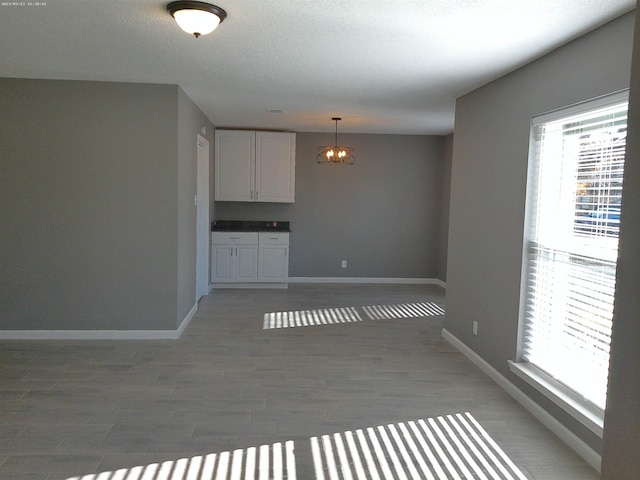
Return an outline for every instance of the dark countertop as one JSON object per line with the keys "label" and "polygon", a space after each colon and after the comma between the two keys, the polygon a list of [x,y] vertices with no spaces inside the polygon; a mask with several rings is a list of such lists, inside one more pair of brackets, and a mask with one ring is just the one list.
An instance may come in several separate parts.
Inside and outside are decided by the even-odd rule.
{"label": "dark countertop", "polygon": [[281,232],[290,232],[290,223],[281,221],[247,221],[225,220],[218,220],[211,223],[211,230],[216,231],[252,232],[270,231]]}

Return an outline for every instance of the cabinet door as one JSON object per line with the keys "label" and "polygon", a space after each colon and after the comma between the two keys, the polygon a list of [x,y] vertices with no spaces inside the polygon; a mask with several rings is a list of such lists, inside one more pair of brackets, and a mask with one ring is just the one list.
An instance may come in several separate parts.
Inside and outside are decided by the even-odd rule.
{"label": "cabinet door", "polygon": [[240,201],[253,201],[255,188],[255,132],[251,131],[217,130],[215,136],[215,200]]}
{"label": "cabinet door", "polygon": [[236,281],[241,282],[257,282],[257,271],[258,245],[236,245]]}
{"label": "cabinet door", "polygon": [[224,283],[226,282],[234,282],[234,245],[212,245],[211,268],[212,282]]}
{"label": "cabinet door", "polygon": [[287,282],[288,278],[288,245],[265,245],[259,247],[259,258],[258,281],[263,282]]}
{"label": "cabinet door", "polygon": [[293,203],[295,186],[295,133],[277,132],[256,132],[256,191],[255,200],[261,202],[272,202]]}

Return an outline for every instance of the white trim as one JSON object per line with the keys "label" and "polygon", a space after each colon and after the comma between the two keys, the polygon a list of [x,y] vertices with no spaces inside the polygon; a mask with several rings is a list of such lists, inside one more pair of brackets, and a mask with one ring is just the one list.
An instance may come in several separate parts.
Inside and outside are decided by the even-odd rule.
{"label": "white trim", "polygon": [[600,473],[601,465],[601,456],[560,422],[513,384],[465,344],[447,330],[443,328],[442,333],[443,338],[462,353],[517,401],[544,425],[548,428],[571,448],[596,470]]}
{"label": "white trim", "polygon": [[609,107],[620,103],[628,102],[629,94],[629,89],[627,88],[619,91],[597,97],[576,103],[566,107],[562,107],[548,112],[543,113],[533,117],[532,122],[532,126],[538,126],[544,123],[555,121],[568,117],[584,113],[587,110],[595,110]]}
{"label": "white trim", "polygon": [[153,340],[176,339],[180,337],[176,330],[0,330],[0,340]]}
{"label": "white trim", "polygon": [[197,311],[199,305],[195,304],[176,330],[0,330],[0,340],[168,340],[174,340],[180,337]]}
{"label": "white trim", "polygon": [[209,142],[205,137],[198,133],[196,136],[196,194],[195,199],[196,221],[196,281],[195,285],[196,289],[196,293],[195,298],[196,302],[203,296],[207,294],[210,276],[211,221],[210,214],[210,197],[209,193],[210,183],[210,176],[209,172],[210,164],[210,157]]}
{"label": "white trim", "polygon": [[591,406],[574,392],[551,377],[540,369],[529,363],[508,361],[510,371],[532,386],[568,413],[586,427],[601,438],[603,437],[604,417],[604,413],[595,406]]}
{"label": "white trim", "polygon": [[176,333],[175,339],[179,338],[182,334],[194,316],[198,309],[198,302],[196,302],[193,306],[192,308],[187,314],[179,326],[175,333]]}
{"label": "white trim", "polygon": [[280,283],[258,282],[229,282],[227,283],[216,283],[212,284],[212,288],[215,289],[288,289],[288,283]]}
{"label": "white trim", "polygon": [[340,283],[363,284],[423,284],[436,285],[446,289],[446,283],[439,279],[435,278],[398,278],[376,277],[289,277],[289,283]]}

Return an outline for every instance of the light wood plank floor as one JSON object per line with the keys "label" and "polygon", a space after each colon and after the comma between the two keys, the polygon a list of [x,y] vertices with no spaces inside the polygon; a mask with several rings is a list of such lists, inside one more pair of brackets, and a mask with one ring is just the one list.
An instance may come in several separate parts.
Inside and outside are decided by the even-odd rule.
{"label": "light wood plank floor", "polygon": [[293,285],[287,290],[218,290],[201,300],[199,310],[181,338],[174,341],[0,341],[0,480],[56,480],[211,453],[295,440],[298,479],[313,479],[313,467],[309,449],[309,437],[469,411],[528,478],[539,480],[592,480],[599,475],[441,337],[443,316],[373,320],[363,317],[363,322],[263,330],[264,313],[432,301],[444,307],[444,290],[434,286],[402,285]]}

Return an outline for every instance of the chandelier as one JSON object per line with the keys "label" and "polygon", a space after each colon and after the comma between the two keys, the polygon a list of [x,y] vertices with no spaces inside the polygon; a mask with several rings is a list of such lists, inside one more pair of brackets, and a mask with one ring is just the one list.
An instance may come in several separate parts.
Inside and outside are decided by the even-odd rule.
{"label": "chandelier", "polygon": [[317,164],[347,164],[349,165],[354,164],[355,160],[353,147],[339,146],[337,138],[337,125],[341,118],[339,117],[331,117],[335,122],[335,142],[333,146],[322,146],[318,147],[318,153],[316,158]]}

